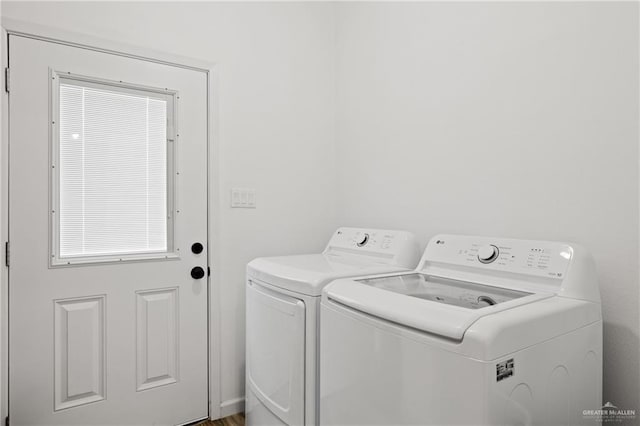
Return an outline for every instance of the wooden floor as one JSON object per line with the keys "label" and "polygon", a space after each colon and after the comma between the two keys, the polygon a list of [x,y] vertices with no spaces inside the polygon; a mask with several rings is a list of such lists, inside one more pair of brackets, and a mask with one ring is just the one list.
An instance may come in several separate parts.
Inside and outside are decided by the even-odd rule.
{"label": "wooden floor", "polygon": [[245,426],[245,419],[244,414],[240,413],[217,420],[208,420],[197,424],[196,426]]}

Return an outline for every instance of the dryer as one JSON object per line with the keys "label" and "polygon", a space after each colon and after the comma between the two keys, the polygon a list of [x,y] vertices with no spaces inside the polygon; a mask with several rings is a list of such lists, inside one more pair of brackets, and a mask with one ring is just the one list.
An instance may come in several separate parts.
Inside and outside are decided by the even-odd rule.
{"label": "dryer", "polygon": [[247,264],[246,305],[246,425],[317,425],[318,364],[318,318],[321,293],[324,286],[336,278],[362,275],[404,271],[414,268],[420,255],[417,243],[413,235],[402,231],[350,228],[340,228],[333,235],[322,253],[305,255],[258,258]]}
{"label": "dryer", "polygon": [[413,425],[563,425],[594,424],[594,419],[583,416],[583,411],[601,408],[602,370],[602,322],[600,296],[594,262],[585,249],[575,244],[450,235],[440,235],[430,240],[416,271],[337,280],[324,289],[321,306],[320,421],[321,425],[376,424]]}

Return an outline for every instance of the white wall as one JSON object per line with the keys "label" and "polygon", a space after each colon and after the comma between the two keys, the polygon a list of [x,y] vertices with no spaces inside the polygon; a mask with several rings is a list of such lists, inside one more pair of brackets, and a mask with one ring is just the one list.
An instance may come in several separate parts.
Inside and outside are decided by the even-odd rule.
{"label": "white wall", "polygon": [[580,242],[592,251],[598,264],[604,309],[604,398],[622,408],[639,410],[638,223],[638,6],[634,3],[473,3],[342,3],[337,10],[337,81],[338,85],[337,146],[339,177],[339,220],[341,224],[407,228],[421,236],[423,241],[438,232],[464,233]]}
{"label": "white wall", "polygon": [[[166,52],[218,63],[218,135],[221,206],[219,221],[219,262],[212,267],[219,268],[221,293],[221,341],[222,403],[231,402],[244,397],[244,278],[246,262],[257,256],[321,250],[335,227],[334,91],[335,87],[334,58],[334,8],[332,4],[259,3],[121,3],[75,2],[61,3],[3,2],[2,16]],[[235,186],[255,187],[257,191],[257,210],[229,209],[229,189]],[[237,407],[230,405],[225,412]]]}

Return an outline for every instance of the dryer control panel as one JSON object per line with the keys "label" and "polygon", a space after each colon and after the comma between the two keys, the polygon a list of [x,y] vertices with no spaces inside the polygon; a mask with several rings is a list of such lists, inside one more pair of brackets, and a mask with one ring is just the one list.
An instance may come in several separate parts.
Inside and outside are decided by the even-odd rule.
{"label": "dryer control panel", "polygon": [[571,246],[561,243],[540,241],[505,239],[451,235],[439,235],[430,241],[421,260],[420,268],[424,268],[428,263],[438,263],[458,265],[488,270],[502,271],[548,278],[563,279],[566,274],[573,255],[573,250]]}
{"label": "dryer control panel", "polygon": [[343,227],[335,231],[324,252],[332,255],[353,254],[377,258],[382,263],[397,264],[404,267],[413,268],[416,264],[419,256],[417,242],[413,234],[404,231],[363,228],[351,228]]}

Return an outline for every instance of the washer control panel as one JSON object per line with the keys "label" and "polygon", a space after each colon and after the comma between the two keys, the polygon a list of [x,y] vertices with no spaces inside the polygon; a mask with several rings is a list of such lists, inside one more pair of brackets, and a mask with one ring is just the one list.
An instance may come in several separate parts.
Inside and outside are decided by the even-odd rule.
{"label": "washer control panel", "polygon": [[566,273],[573,254],[573,249],[567,244],[552,242],[462,236],[454,235],[439,235],[430,241],[421,260],[421,269],[427,263],[440,263],[455,264],[469,267],[503,271],[559,279],[563,279]]}

